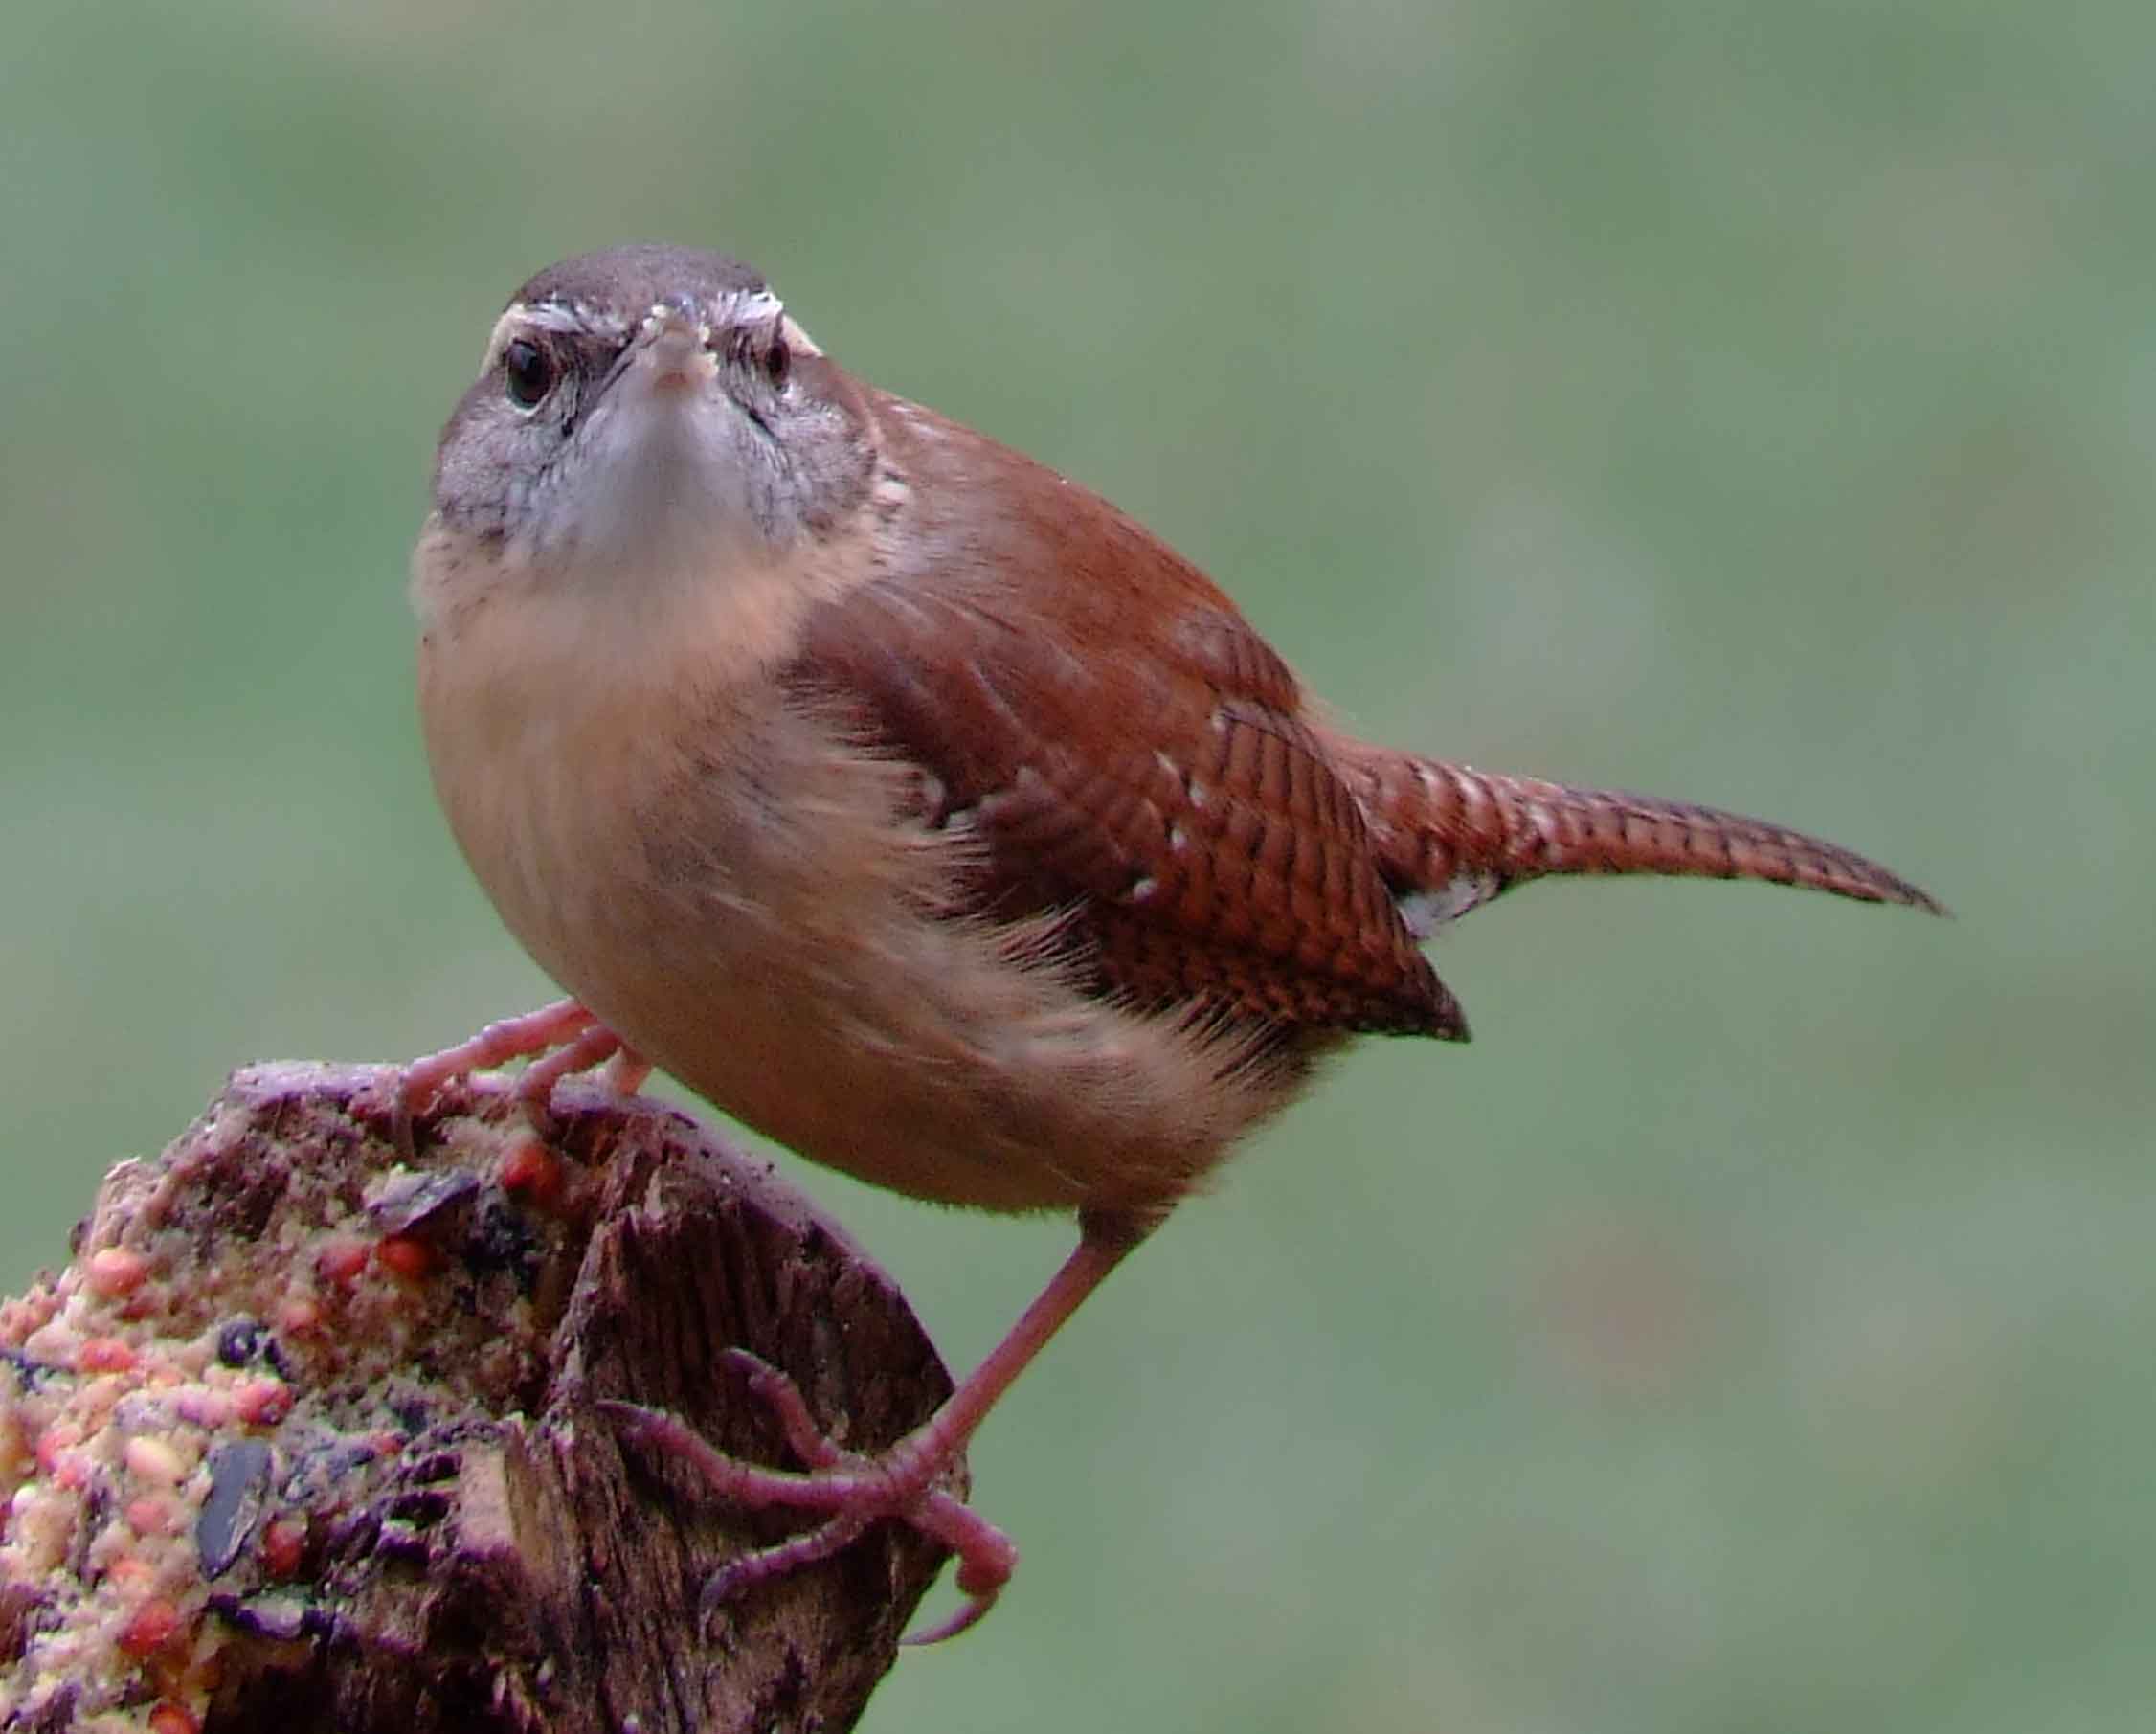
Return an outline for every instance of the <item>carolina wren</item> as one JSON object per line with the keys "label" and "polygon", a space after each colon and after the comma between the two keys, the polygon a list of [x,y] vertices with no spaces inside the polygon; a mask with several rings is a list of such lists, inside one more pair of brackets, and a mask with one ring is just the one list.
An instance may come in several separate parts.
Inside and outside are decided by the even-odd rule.
{"label": "carolina wren", "polygon": [[1361,742],[1329,723],[1286,664],[1200,571],[1102,499],[1011,449],[852,376],[820,351],[754,270],[716,253],[637,244],[566,260],[526,282],[491,329],[480,374],[446,423],[414,569],[422,718],[437,788],[462,850],[512,932],[573,999],[411,1068],[408,1096],[471,1067],[553,1049],[528,1076],[537,1093],[572,1066],[641,1057],[807,1158],[919,1198],[1002,1211],[1074,1210],[1079,1245],[1013,1330],[928,1425],[875,1460],[826,1445],[779,1374],[749,1368],[804,1465],[785,1472],[722,1459],[666,1417],[623,1410],[638,1437],[692,1455],[728,1498],[813,1513],[818,1526],[719,1575],[715,1597],[834,1550],[880,1517],[913,1521],[957,1548],[967,1607],[937,1636],[977,1618],[1011,1570],[1010,1543],[935,1485],[994,1402],[1079,1303],[1254,1127],[1304,1089],[1317,1061],[1361,1032],[1467,1038],[1462,1011],[1418,947],[1436,929],[1531,877],[1653,872],[1764,880],[1937,911],[1924,891],[1853,853],[1785,828],[1705,807],[1489,773]]}

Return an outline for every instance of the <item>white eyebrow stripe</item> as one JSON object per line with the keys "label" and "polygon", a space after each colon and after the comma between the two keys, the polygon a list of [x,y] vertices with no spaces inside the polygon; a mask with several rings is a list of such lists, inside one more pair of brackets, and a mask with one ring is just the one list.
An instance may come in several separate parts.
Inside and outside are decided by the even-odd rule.
{"label": "white eyebrow stripe", "polygon": [[714,329],[725,326],[763,324],[782,318],[784,314],[783,301],[767,288],[754,290],[732,290],[717,298],[709,308],[709,323]]}
{"label": "white eyebrow stripe", "polygon": [[[490,333],[482,366],[483,372],[495,366],[505,347],[521,332],[532,330],[596,336],[615,341],[626,340],[634,323],[611,308],[586,303],[549,301],[527,303],[512,303],[497,321]],[[714,328],[730,325],[759,325],[777,319],[785,342],[808,354],[822,355],[820,349],[785,311],[782,300],[769,289],[729,291],[718,298],[709,311],[708,324]],[[671,310],[660,303],[650,310],[663,313]]]}
{"label": "white eyebrow stripe", "polygon": [[506,344],[520,332],[535,329],[552,332],[595,335],[612,339],[625,338],[629,323],[611,309],[581,303],[547,302],[528,304],[521,302],[511,304],[499,318],[491,331],[483,363],[483,372],[494,365]]}
{"label": "white eyebrow stripe", "polygon": [[824,351],[785,310],[784,303],[776,293],[768,288],[730,291],[718,297],[710,306],[707,324],[713,331],[730,328],[754,330],[775,323],[780,341],[803,353],[820,356]]}
{"label": "white eyebrow stripe", "polygon": [[522,304],[512,304],[496,322],[491,330],[483,359],[481,372],[484,373],[495,365],[506,344],[517,330],[524,328],[527,324],[526,311]]}

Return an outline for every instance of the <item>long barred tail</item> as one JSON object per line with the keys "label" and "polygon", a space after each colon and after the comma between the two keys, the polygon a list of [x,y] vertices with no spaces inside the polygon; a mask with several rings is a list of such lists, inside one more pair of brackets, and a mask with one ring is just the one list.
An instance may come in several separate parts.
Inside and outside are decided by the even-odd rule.
{"label": "long barred tail", "polygon": [[1387,877],[1401,889],[1411,924],[1425,933],[1527,879],[1553,874],[1635,874],[1748,879],[1811,888],[1866,902],[1899,904],[1944,915],[1945,908],[1921,889],[1860,855],[1801,832],[1705,806],[1498,774],[1357,744],[1341,765],[1359,799]]}

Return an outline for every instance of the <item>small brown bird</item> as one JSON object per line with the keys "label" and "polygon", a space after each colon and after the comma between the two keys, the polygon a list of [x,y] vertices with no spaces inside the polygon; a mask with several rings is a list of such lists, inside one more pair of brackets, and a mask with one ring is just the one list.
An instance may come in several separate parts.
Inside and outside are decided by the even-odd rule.
{"label": "small brown bird", "polygon": [[919,1198],[1002,1211],[1074,1210],[1079,1245],[1001,1343],[927,1425],[875,1460],[838,1452],[775,1369],[748,1367],[804,1465],[796,1473],[725,1459],[665,1416],[622,1410],[636,1435],[692,1456],[727,1497],[815,1514],[817,1526],[718,1574],[715,1598],[837,1549],[879,1518],[910,1520],[956,1549],[967,1606],[932,1638],[977,1619],[1011,1572],[1009,1542],[936,1485],[992,1405],[1081,1301],[1253,1128],[1305,1088],[1316,1063],[1360,1032],[1466,1039],[1462,1010],[1418,948],[1434,930],[1526,880],[1549,874],[1650,873],[1760,879],[1936,911],[1925,892],[1855,854],[1785,828],[1699,806],[1505,776],[1363,743],[1331,725],[1287,665],[1205,575],[1105,501],[1011,449],[851,376],[818,349],[754,270],[713,252],[638,244],[570,259],[530,279],[492,327],[481,373],[446,424],[414,570],[424,733],[439,796],[468,861],[515,935],[573,998],[411,1068],[408,1100],[472,1068],[536,1053],[528,1091],[613,1055],[632,1086],[646,1060],[807,1158]]}

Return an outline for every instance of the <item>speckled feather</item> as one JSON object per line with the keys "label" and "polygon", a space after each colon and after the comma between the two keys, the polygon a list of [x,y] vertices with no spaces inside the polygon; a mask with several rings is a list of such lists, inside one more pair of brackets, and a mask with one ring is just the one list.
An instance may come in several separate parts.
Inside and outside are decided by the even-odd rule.
{"label": "speckled feather", "polygon": [[864,736],[922,773],[926,823],[965,827],[979,844],[967,890],[972,911],[1001,918],[1064,912],[1059,942],[1100,992],[1146,1005],[1211,1002],[1229,1015],[1300,1029],[1467,1036],[1463,1010],[1416,947],[1432,930],[1528,879],[1548,874],[1651,873],[1759,879],[1937,911],[1925,892],[1858,855],[1797,831],[1695,804],[1497,775],[1370,745],[1318,724],[1295,676],[1205,575],[1106,502],[1010,449],[904,400],[869,388],[862,405],[878,430],[883,519],[873,577],[811,610],[784,678],[798,689],[850,709]]}
{"label": "speckled feather", "polygon": [[[1104,991],[1145,1004],[1209,1000],[1230,1014],[1339,1030],[1464,1036],[1461,1010],[1421,953],[1383,877],[1359,804],[1310,723],[1296,678],[1203,575],[1107,504],[970,431],[877,394],[887,461],[912,499],[1015,500],[1022,509],[951,521],[923,507],[884,549],[878,576],[810,613],[787,678],[804,691],[853,706],[867,736],[925,770],[936,794],[929,822],[970,825],[982,844],[971,890],[979,910],[1003,918],[1065,909],[1067,943]],[[1017,465],[1037,471],[1031,486],[984,491],[977,470]],[[1013,590],[1012,573],[1056,571],[1056,591]]]}

